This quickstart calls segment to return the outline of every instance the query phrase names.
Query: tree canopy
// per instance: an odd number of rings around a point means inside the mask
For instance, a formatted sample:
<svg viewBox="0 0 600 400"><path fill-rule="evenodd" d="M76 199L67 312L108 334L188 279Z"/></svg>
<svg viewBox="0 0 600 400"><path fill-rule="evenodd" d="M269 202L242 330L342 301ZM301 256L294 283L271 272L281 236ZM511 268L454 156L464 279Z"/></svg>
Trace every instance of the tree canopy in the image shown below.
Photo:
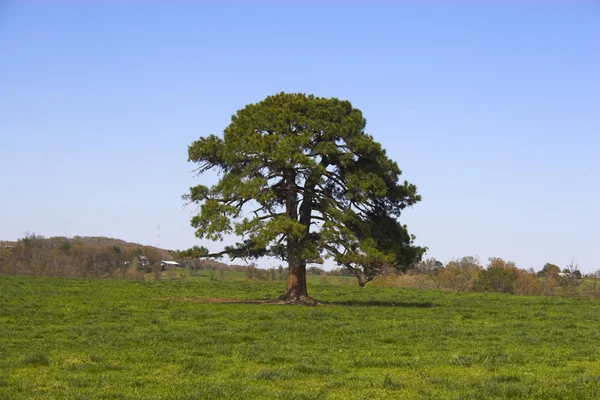
<svg viewBox="0 0 600 400"><path fill-rule="evenodd" d="M538 275L543 277L544 276L548 277L549 276L558 276L558 275L561 271L560 267L554 264L550 263L546 263L542 269L542 270L538 272Z"/></svg>
<svg viewBox="0 0 600 400"><path fill-rule="evenodd" d="M198 163L198 175L213 169L219 172L220 180L213 186L197 185L184 198L190 202L199 204L199 212L191 221L197 237L220 241L226 233L240 236L240 242L210 255L204 248L196 248L192 253L216 257L226 254L232 258L253 258L273 256L288 262L289 270L288 291L283 297L289 300L301 300L307 297L305 274L307 263L321 263L327 258L355 273L362 285L388 266L405 270L419 260L426 249L414 245L414 237L398 220L403 210L421 200L415 185L399 181L401 171L396 163L388 157L381 145L365 132L366 121L360 110L353 108L350 102L332 98L322 98L311 95L279 93L254 104L249 104L235 114L221 136L212 135L200 138L188 147L189 162Z"/></svg>

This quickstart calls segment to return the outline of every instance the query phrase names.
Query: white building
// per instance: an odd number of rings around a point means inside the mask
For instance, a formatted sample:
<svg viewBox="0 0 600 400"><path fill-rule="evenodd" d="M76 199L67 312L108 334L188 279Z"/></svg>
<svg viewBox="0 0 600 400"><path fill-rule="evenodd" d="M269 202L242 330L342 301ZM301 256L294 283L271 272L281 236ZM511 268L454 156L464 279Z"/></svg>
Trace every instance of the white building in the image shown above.
<svg viewBox="0 0 600 400"><path fill-rule="evenodd" d="M179 268L180 266L180 264L174 261L161 261L160 263L161 267L165 268L166 269Z"/></svg>

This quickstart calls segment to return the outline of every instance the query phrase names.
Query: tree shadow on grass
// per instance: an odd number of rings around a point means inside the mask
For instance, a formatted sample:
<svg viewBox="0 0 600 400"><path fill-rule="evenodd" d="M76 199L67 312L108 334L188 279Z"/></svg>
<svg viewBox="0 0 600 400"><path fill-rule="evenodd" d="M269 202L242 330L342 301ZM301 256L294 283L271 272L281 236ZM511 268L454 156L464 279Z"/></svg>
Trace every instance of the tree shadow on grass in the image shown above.
<svg viewBox="0 0 600 400"><path fill-rule="evenodd" d="M281 305L301 305L324 306L379 307L415 308L428 308L435 307L435 304L428 302L413 302L391 301L369 300L365 301L359 300L331 301L318 301L314 304L310 304L290 302L279 300L261 300L235 299L199 298L168 298L167 300L172 300L188 302L225 304L248 304Z"/></svg>
<svg viewBox="0 0 600 400"><path fill-rule="evenodd" d="M344 301L320 302L324 305L343 306L377 307L387 307L410 308L430 308L435 306L435 304L428 302L414 302L392 301L370 300L365 301L363 300L348 300Z"/></svg>

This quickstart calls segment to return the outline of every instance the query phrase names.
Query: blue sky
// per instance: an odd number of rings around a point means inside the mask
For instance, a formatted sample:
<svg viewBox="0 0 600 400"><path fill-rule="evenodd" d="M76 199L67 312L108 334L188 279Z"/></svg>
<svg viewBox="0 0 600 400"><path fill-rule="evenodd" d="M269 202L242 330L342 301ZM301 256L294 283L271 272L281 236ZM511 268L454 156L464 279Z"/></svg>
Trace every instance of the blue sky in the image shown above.
<svg viewBox="0 0 600 400"><path fill-rule="evenodd" d="M492 255L516 262L519 267L540 269L547 261L563 266L574 259L586 273L600 269L600 5L593 1L345 2L258 1L254 2L29 1L0 3L0 178L3 190L0 199L0 240L16 240L27 231L47 235L106 236L152 245L156 242L157 223L161 225L161 248L184 248L201 243L216 251L223 244L198 241L189 225L193 207L182 209L181 195L192 185L214 181L214 176L195 178L187 161L187 146L200 136L221 132L237 109L277 92L301 92L350 100L367 117L367 130L383 144L424 198L401 218L433 256L445 262L465 255L478 255L484 263ZM269 268L270 260L258 264Z"/></svg>

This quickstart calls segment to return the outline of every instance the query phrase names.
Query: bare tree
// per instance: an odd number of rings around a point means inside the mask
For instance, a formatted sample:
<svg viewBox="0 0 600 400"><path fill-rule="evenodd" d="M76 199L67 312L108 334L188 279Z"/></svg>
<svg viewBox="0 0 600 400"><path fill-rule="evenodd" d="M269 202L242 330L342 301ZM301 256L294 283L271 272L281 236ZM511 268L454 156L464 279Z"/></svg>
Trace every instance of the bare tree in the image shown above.
<svg viewBox="0 0 600 400"><path fill-rule="evenodd" d="M562 273L564 279L567 284L572 287L580 286L582 279L582 275L577 264L572 261L572 262L568 264Z"/></svg>

